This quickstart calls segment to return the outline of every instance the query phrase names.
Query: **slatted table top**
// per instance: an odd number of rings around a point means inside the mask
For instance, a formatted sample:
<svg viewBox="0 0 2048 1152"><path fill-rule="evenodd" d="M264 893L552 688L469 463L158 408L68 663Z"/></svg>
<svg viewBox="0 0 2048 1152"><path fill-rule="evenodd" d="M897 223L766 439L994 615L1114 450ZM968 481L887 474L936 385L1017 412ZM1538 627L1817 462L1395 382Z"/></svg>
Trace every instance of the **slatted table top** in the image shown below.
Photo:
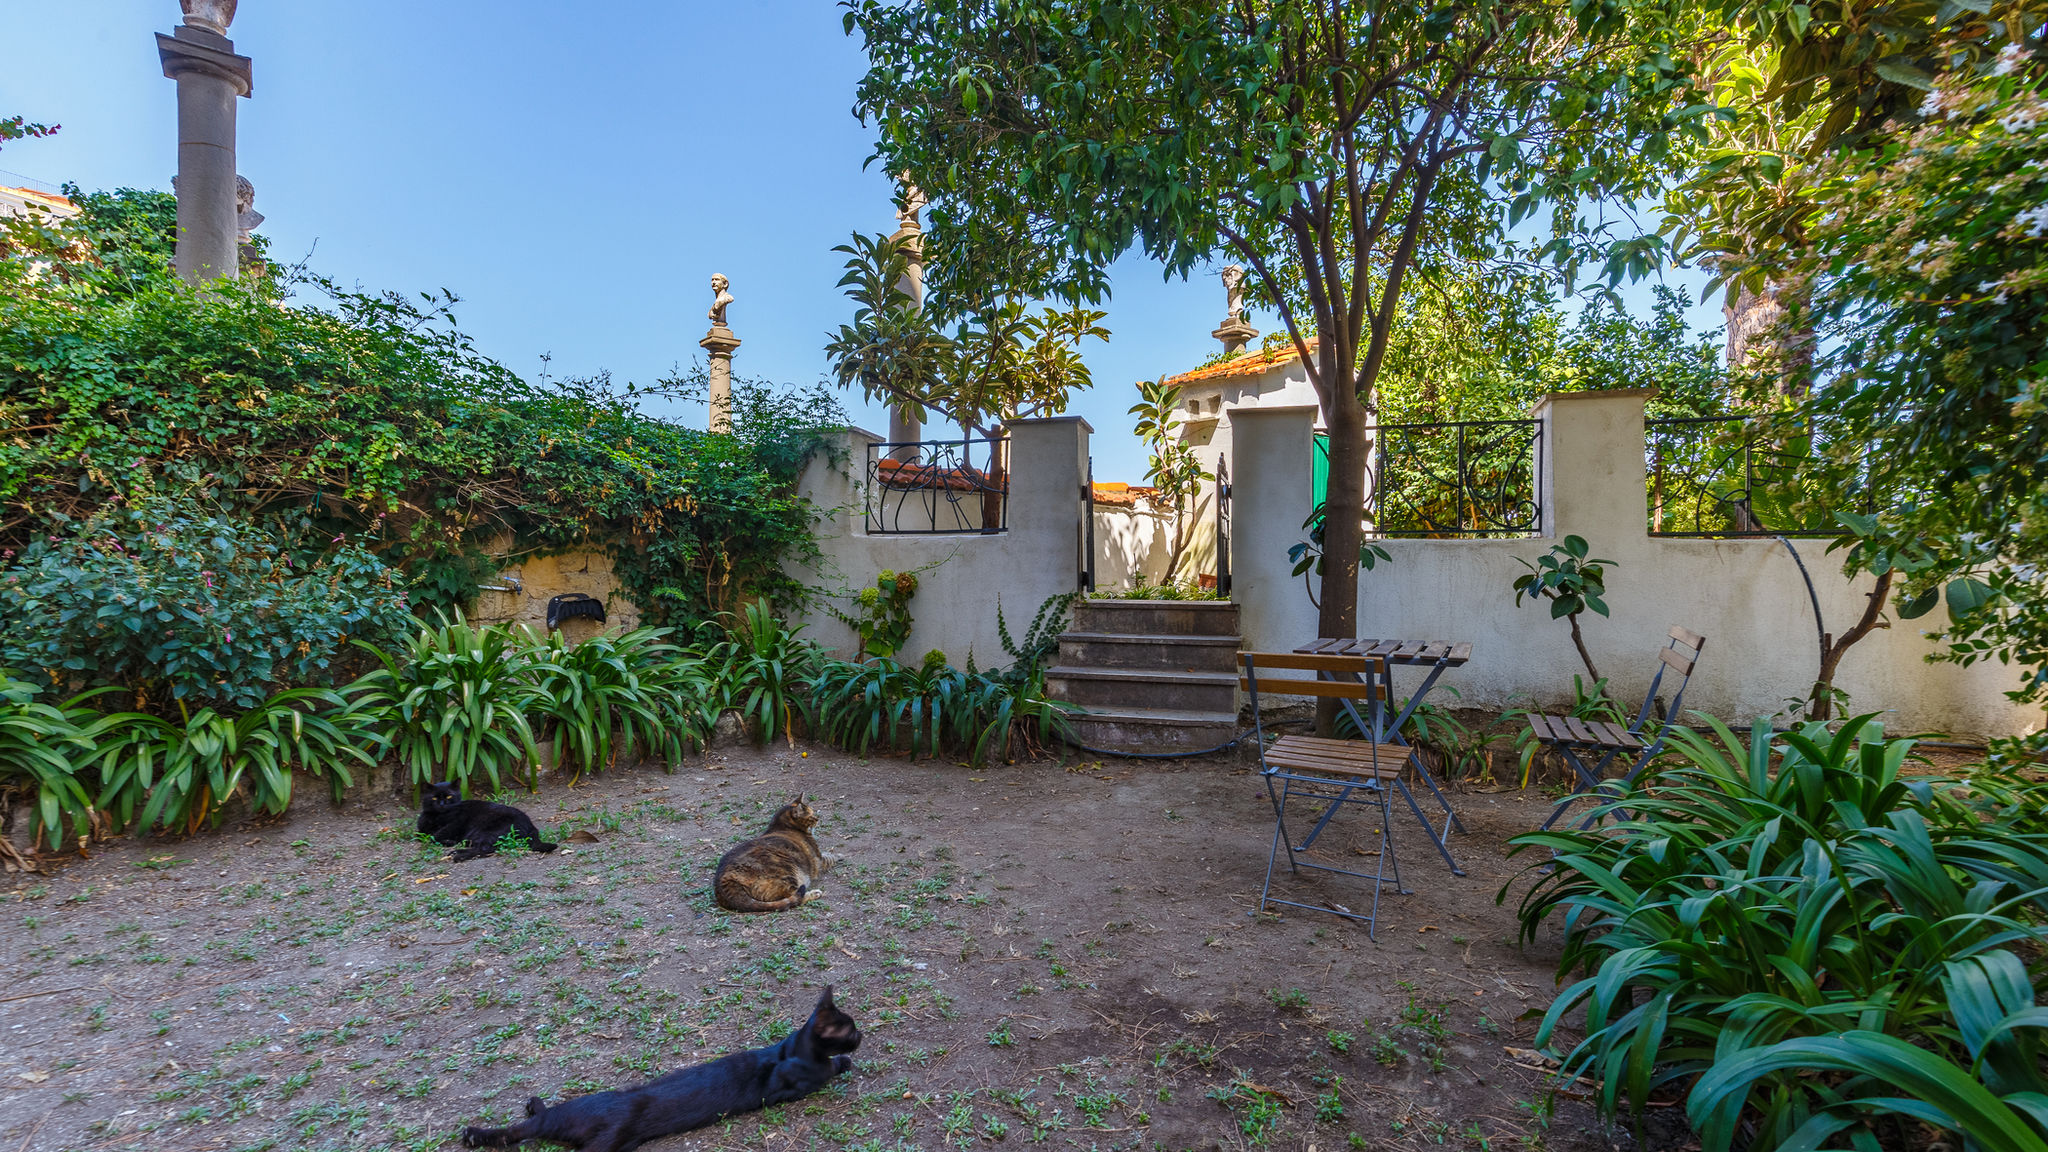
<svg viewBox="0 0 2048 1152"><path fill-rule="evenodd" d="M1472 645L1467 643L1407 641L1364 638L1319 638L1293 650L1301 654L1383 657L1389 664L1458 667L1469 661Z"/></svg>

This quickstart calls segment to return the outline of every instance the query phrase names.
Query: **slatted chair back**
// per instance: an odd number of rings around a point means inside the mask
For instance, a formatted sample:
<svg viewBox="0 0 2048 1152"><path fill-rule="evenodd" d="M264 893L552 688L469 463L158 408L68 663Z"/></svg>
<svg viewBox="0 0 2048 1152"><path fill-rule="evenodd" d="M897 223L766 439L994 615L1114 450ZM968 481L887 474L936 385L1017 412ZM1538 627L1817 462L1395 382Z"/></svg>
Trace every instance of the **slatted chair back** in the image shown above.
<svg viewBox="0 0 2048 1152"><path fill-rule="evenodd" d="M1368 730L1362 717L1358 716L1354 701L1383 702L1387 701L1387 662L1383 657L1240 651L1239 687L1247 694L1261 746L1264 742L1259 700L1261 694L1339 699L1362 731Z"/></svg>
<svg viewBox="0 0 2048 1152"><path fill-rule="evenodd" d="M1659 664L1629 732L1640 735L1653 713L1653 707L1664 678L1669 673L1678 677L1677 690L1665 715L1665 726L1681 715L1683 696L1702 653L1706 637L1680 626L1673 626L1668 632L1668 643L1658 651Z"/></svg>

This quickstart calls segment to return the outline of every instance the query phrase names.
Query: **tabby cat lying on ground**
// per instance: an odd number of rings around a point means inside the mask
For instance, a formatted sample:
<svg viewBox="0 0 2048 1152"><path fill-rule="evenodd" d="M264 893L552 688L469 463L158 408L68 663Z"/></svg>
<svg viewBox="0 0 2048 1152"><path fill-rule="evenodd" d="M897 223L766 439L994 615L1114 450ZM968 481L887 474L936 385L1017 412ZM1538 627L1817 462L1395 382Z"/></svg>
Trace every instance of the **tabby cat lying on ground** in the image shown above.
<svg viewBox="0 0 2048 1152"><path fill-rule="evenodd" d="M809 886L827 870L831 859L822 853L810 831L817 823L818 817L801 795L775 813L764 835L745 841L728 851L718 863L714 883L715 900L726 909L743 912L777 911L795 907L822 894Z"/></svg>
<svg viewBox="0 0 2048 1152"><path fill-rule="evenodd" d="M463 800L456 784L445 782L428 783L424 794L417 829L443 845L456 848L451 859L458 862L495 853L500 840L509 833L524 838L532 851L542 853L553 852L559 845L543 841L536 826L524 812L514 807L483 800Z"/></svg>
<svg viewBox="0 0 2048 1152"><path fill-rule="evenodd" d="M861 1037L854 1019L837 1009L828 985L804 1027L774 1045L732 1054L717 1060L677 1071L641 1085L584 1096L548 1107L537 1096L527 1101L527 1121L504 1129L465 1128L462 1141L467 1147L510 1146L536 1139L571 1145L586 1152L629 1152L649 1140L709 1125L726 1117L801 1098L823 1087L835 1075L849 1071Z"/></svg>

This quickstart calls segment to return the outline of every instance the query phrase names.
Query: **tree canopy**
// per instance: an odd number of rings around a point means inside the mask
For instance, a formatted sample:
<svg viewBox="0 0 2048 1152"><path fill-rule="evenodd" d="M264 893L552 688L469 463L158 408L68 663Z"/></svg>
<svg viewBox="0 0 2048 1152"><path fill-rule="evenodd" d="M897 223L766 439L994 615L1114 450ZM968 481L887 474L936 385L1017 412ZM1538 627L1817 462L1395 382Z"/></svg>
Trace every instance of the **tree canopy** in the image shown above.
<svg viewBox="0 0 2048 1152"><path fill-rule="evenodd" d="M1679 5L1658 0L1500 0L1440 6L1342 0L1236 0L1232 3L1023 0L846 0L846 26L863 37L870 59L855 107L876 126L876 159L908 176L930 199L930 290L941 299L987 292L992 286L1078 301L1102 298L1111 261L1134 248L1159 261L1168 274L1187 274L1217 255L1244 261L1257 294L1279 310L1319 398L1332 441L1330 516L1321 626L1327 635L1353 634L1364 485L1364 411L1385 358L1406 279L1452 260L1486 258L1506 246L1508 228L1547 208L1554 233L1539 254L1571 262L1597 252L1612 273L1648 270L1657 243L1629 235L1608 246L1584 206L1598 196L1629 203L1649 192L1674 137L1708 109L1684 103L1689 84L1669 39L1681 28Z"/></svg>

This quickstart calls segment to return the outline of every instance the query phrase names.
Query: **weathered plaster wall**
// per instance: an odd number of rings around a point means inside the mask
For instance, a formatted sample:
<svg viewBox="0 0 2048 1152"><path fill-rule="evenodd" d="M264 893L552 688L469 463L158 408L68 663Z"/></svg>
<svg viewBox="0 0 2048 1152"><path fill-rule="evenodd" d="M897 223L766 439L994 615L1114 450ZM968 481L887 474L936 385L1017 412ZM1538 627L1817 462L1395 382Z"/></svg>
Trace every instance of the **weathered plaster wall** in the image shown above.
<svg viewBox="0 0 2048 1152"><path fill-rule="evenodd" d="M569 593L584 593L604 601L608 621L602 625L587 619L566 620L561 628L566 639L576 643L603 630L621 632L640 626L641 611L622 590L614 574L611 557L601 551L579 551L551 556L521 558L507 564L490 584L504 587L510 577L524 586L517 593L479 589L473 615L474 622L530 625L536 632L545 631L547 603L554 596Z"/></svg>
<svg viewBox="0 0 2048 1152"><path fill-rule="evenodd" d="M791 573L809 585L829 590L857 589L871 583L880 570L919 570L919 591L909 605L914 627L900 657L909 662L936 648L958 667L971 656L983 668L1007 664L997 630L998 605L1014 636L1021 633L1045 598L1074 590L1081 568L1090 426L1078 416L1010 421L1009 504L1006 532L929 535L870 534L863 518L867 446L883 439L862 429L849 429L841 464L821 455L812 461L800 482L800 491L830 515L815 531L822 559ZM820 605L804 618L808 636L847 656L858 648L854 631ZM843 611L849 606L843 596L833 601Z"/></svg>
<svg viewBox="0 0 2048 1152"><path fill-rule="evenodd" d="M1525 694L1547 707L1569 703L1573 673L1584 674L1564 623L1550 619L1546 606L1515 605L1511 583L1526 570L1516 559L1534 559L1567 533L1586 537L1596 555L1616 562L1608 574L1610 617L1582 616L1582 628L1595 663L1634 708L1655 670L1654 650L1677 623L1709 638L1685 704L1740 724L1807 694L1818 667L1816 631L1807 591L1784 544L1768 539L1700 540L1650 537L1647 530L1642 392L1588 392L1551 397L1535 409L1545 426L1542 459L1545 538L1517 540L1387 540L1392 561L1360 575L1360 635L1473 643L1473 661L1441 679L1470 706L1501 709ZM1233 412L1234 576L1247 647L1286 650L1317 634L1317 616L1285 559L1309 507L1312 409L1263 407ZM1851 648L1836 678L1857 712L1889 709L1884 722L1893 732L1940 731L1964 737L2012 734L2042 727L2042 711L2015 706L2002 694L2017 683L2013 671L1996 663L1964 669L1923 659L1938 648L1915 622L1898 621ZM1840 632L1861 614L1870 580L1848 581L1819 541L1795 541L1811 570L1828 630Z"/></svg>

